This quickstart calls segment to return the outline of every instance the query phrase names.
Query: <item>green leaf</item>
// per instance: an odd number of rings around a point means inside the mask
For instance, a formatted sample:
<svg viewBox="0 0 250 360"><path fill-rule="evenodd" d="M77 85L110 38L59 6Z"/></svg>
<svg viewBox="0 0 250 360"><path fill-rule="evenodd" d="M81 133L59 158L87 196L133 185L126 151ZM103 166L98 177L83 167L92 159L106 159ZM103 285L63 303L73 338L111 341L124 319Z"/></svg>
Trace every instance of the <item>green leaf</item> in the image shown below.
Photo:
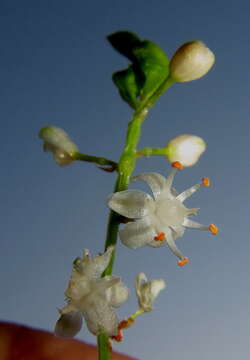
<svg viewBox="0 0 250 360"><path fill-rule="evenodd" d="M135 60L133 52L133 49L141 43L140 39L134 33L126 31L121 31L108 35L107 38L111 45L119 52L123 55L125 56L133 62Z"/></svg>
<svg viewBox="0 0 250 360"><path fill-rule="evenodd" d="M138 103L137 99L140 93L141 85L141 81L140 76L137 76L138 72L134 71L134 66L130 65L128 69L122 70L117 72L113 74L113 80L118 89L123 100L127 102L132 108L136 109Z"/></svg>
<svg viewBox="0 0 250 360"><path fill-rule="evenodd" d="M128 58L133 63L128 68L128 69L117 72L113 74L113 81L118 88L121 96L131 107L135 109L139 103L145 103L157 90L165 80L167 80L169 73L169 61L164 51L156 44L147 40L141 41L138 36L133 33L126 31L121 31L112 34L107 37L112 46L120 53Z"/></svg>
<svg viewBox="0 0 250 360"><path fill-rule="evenodd" d="M146 40L141 42L140 46L136 47L133 51L137 62L139 67L143 73L146 79L144 85L141 90L140 94L141 100L147 100L167 78L169 74L169 60L163 50L159 46L154 43Z"/></svg>

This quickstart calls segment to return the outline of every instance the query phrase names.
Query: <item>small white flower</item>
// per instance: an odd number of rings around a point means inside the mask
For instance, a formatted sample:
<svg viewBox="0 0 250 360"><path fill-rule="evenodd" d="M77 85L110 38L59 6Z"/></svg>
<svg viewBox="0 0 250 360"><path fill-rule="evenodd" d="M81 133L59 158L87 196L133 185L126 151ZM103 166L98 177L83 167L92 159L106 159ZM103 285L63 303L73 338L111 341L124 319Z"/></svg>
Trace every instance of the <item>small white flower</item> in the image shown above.
<svg viewBox="0 0 250 360"><path fill-rule="evenodd" d="M159 294L161 290L163 290L166 286L166 284L164 280L156 280L148 281L146 275L143 273L139 273L136 278L135 284L136 292L138 300L139 307L145 312L149 312L152 311L154 301Z"/></svg>
<svg viewBox="0 0 250 360"><path fill-rule="evenodd" d="M170 62L170 71L172 79L173 79L179 82L185 82L194 80L198 79L202 77L210 70L213 65L215 61L215 57L213 53L203 42L199 41L191 41L182 45L175 53Z"/></svg>
<svg viewBox="0 0 250 360"><path fill-rule="evenodd" d="M203 139L197 136L191 135L180 135L170 141L166 146L166 155L170 163L179 162L184 166L191 166L195 164L198 160L201 155L206 149L206 145Z"/></svg>
<svg viewBox="0 0 250 360"><path fill-rule="evenodd" d="M78 151L77 146L72 142L67 133L63 130L57 127L51 126L47 126L42 128L39 133L39 137L45 141L43 147L44 151L52 153L57 164L61 166L65 166L68 165L74 161L74 156Z"/></svg>
<svg viewBox="0 0 250 360"><path fill-rule="evenodd" d="M195 192L202 185L209 186L209 178L203 178L201 183L195 185L179 194L172 187L173 180L177 169L174 167L167 179L158 173L147 173L136 176L131 180L144 180L150 187L153 194L153 198L144 192L137 190L128 190L114 193L109 197L108 204L111 209L125 217L134 220L126 224L124 228L119 231L120 238L123 244L131 248L138 248L147 245L154 247L159 247L165 244L169 246L170 250L181 260L177 263L181 266L185 265L188 261L176 246L175 240L183 235L186 228L194 228L202 230L210 230L213 235L219 231L215 225L204 226L188 218L188 216L197 214L198 208L189 209L184 206L183 202Z"/></svg>
<svg viewBox="0 0 250 360"><path fill-rule="evenodd" d="M81 321L82 315L85 320L88 328L91 333L95 335L105 333L110 336L115 336L118 332L118 328L119 320L113 308L121 306L128 299L128 288L121 282L120 278L110 276L100 277L109 263L114 247L109 247L107 251L102 255L91 258L88 250L85 250L83 258L78 258L74 261L74 265L71 278L65 293L68 303L60 312L61 316L57 322L55 329L55 335L66 337L71 337L77 334L81 328Z"/></svg>

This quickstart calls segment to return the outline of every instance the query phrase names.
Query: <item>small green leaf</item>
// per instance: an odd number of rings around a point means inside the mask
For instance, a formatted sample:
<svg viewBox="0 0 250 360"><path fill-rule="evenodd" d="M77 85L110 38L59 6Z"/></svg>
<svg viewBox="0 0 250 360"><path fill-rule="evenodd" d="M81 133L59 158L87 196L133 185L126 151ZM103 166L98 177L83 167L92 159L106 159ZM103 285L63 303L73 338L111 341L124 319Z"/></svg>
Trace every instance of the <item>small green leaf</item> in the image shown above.
<svg viewBox="0 0 250 360"><path fill-rule="evenodd" d="M146 40L141 42L140 46L134 49L134 54L139 67L144 74L146 80L140 94L141 100L147 100L157 89L167 78L169 74L169 61L165 53L159 46L154 43Z"/></svg>
<svg viewBox="0 0 250 360"><path fill-rule="evenodd" d="M125 56L133 62L135 60L133 52L133 50L136 46L140 45L141 42L138 36L133 33L126 31L120 31L115 33L108 35L107 38L111 45L119 52L123 55Z"/></svg>
<svg viewBox="0 0 250 360"><path fill-rule="evenodd" d="M137 99L140 93L141 85L140 77L135 74L139 73L134 71L134 66L130 65L128 69L122 70L117 72L113 74L113 80L118 89L123 100L127 102L132 108L136 109L138 103Z"/></svg>
<svg viewBox="0 0 250 360"><path fill-rule="evenodd" d="M113 75L113 81L118 88L121 96L131 107L135 109L139 103L143 104L153 95L165 80L167 80L169 73L169 60L165 53L159 46L152 42L147 40L141 41L137 35L127 31L122 31L111 34L107 37L112 46L120 53L128 58L132 63L128 69L117 72Z"/></svg>

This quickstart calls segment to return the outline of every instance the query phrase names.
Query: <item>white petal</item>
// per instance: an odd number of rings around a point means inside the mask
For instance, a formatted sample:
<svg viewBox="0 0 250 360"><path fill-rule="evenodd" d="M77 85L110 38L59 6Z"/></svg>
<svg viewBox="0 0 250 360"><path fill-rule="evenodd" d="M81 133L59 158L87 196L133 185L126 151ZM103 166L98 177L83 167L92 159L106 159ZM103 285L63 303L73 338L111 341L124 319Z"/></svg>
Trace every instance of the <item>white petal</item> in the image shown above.
<svg viewBox="0 0 250 360"><path fill-rule="evenodd" d="M93 258L91 264L89 264L89 268L86 271L90 274L91 272L91 276L95 278L100 276L107 267L110 261L112 254L114 250L114 246L110 246L102 255L99 255Z"/></svg>
<svg viewBox="0 0 250 360"><path fill-rule="evenodd" d="M141 218L149 214L154 208L154 202L150 195L149 195L144 192L137 190L127 190L125 191L117 192L111 195L108 201L108 204L110 208L119 214L131 219L136 218Z"/></svg>
<svg viewBox="0 0 250 360"><path fill-rule="evenodd" d="M142 219L137 220L133 222L127 223L123 229L119 231L120 238L123 244L131 248L138 248L148 244L149 242L153 240L154 236L156 236L156 233L151 225L150 217L147 216Z"/></svg>
<svg viewBox="0 0 250 360"><path fill-rule="evenodd" d="M166 178L161 175L157 173L144 173L136 176L131 179L133 181L141 180L146 182L150 187L154 196L155 200L156 199L160 196L162 191L165 189L166 185Z"/></svg>
<svg viewBox="0 0 250 360"><path fill-rule="evenodd" d="M61 315L59 319L56 324L55 329L54 331L56 336L67 338L69 338L73 337L81 330L82 324L82 316L80 312L81 311L72 311Z"/></svg>
<svg viewBox="0 0 250 360"><path fill-rule="evenodd" d="M129 291L128 289L120 280L118 283L111 287L106 291L107 298L110 305L114 307L119 307L126 301L127 301L129 295ZM107 278L106 276L104 279Z"/></svg>
<svg viewBox="0 0 250 360"><path fill-rule="evenodd" d="M85 319L88 328L91 333L95 335L98 335L102 333L105 333L110 336L117 335L119 321L117 316L115 312L109 304L104 296L95 296L94 298L92 295L87 304L86 303L82 313Z"/></svg>
<svg viewBox="0 0 250 360"><path fill-rule="evenodd" d="M91 280L99 278L108 265L110 261L114 248L115 247L111 246L101 255L97 255L96 257L92 258L91 257L89 251L85 249L84 252L84 257L82 258L77 258L74 262L74 269L80 274Z"/></svg>

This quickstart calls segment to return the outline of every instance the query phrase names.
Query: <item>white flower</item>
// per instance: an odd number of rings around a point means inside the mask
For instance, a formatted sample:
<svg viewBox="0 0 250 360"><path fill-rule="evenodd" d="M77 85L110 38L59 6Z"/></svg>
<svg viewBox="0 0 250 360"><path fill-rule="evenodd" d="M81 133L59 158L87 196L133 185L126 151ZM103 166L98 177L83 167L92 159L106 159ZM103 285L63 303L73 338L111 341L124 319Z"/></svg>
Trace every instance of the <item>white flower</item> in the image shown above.
<svg viewBox="0 0 250 360"><path fill-rule="evenodd" d="M197 214L198 208L190 209L186 208L183 203L185 199L191 196L202 185L209 186L209 178L203 178L201 184L197 184L179 194L172 187L173 180L177 169L174 167L167 179L158 173L147 173L136 176L131 180L144 180L150 187L153 194L153 198L144 192L137 190L129 190L113 193L109 199L108 204L111 209L125 217L134 220L126 224L124 228L119 231L120 238L123 244L131 248L138 248L147 245L154 247L159 247L165 244L169 246L170 250L181 260L177 263L181 266L185 265L188 261L176 246L175 240L183 235L186 228L194 228L202 230L210 230L213 235L219 231L215 225L204 226L188 218L188 216Z"/></svg>
<svg viewBox="0 0 250 360"><path fill-rule="evenodd" d="M114 248L110 246L107 251L102 255L91 258L88 250L85 250L83 258L77 258L74 263L72 275L65 293L68 303L60 312L61 316L57 322L55 329L55 334L59 336L70 337L76 335L81 328L81 321L82 315L85 320L89 331L95 335L105 333L110 336L115 336L118 332L118 328L119 320L113 308L121 306L128 299L128 289L123 284L119 278L111 276L106 276L102 278L101 275L108 265Z"/></svg>
<svg viewBox="0 0 250 360"><path fill-rule="evenodd" d="M184 166L191 166L195 164L198 160L202 153L205 151L206 145L203 139L197 136L191 135L180 135L170 141L166 146L166 155L170 163L179 162Z"/></svg>
<svg viewBox="0 0 250 360"><path fill-rule="evenodd" d="M67 133L63 130L57 127L51 126L47 126L42 128L39 133L39 137L44 140L43 150L47 152L52 152L54 159L58 165L63 166L69 165L71 163L75 160L74 157L78 150L77 146L72 142Z"/></svg>
<svg viewBox="0 0 250 360"><path fill-rule="evenodd" d="M153 303L156 298L162 289L163 290L166 286L166 284L164 280L157 280L147 281L147 276L143 273L139 273L136 278L135 285L138 302L139 306L143 311L148 312L152 311L153 307Z"/></svg>
<svg viewBox="0 0 250 360"><path fill-rule="evenodd" d="M172 79L173 79L179 82L185 82L195 80L200 78L204 76L210 69L213 65L215 61L215 57L213 53L203 42L199 41L191 41L182 45L175 53L170 62L170 71Z"/></svg>

